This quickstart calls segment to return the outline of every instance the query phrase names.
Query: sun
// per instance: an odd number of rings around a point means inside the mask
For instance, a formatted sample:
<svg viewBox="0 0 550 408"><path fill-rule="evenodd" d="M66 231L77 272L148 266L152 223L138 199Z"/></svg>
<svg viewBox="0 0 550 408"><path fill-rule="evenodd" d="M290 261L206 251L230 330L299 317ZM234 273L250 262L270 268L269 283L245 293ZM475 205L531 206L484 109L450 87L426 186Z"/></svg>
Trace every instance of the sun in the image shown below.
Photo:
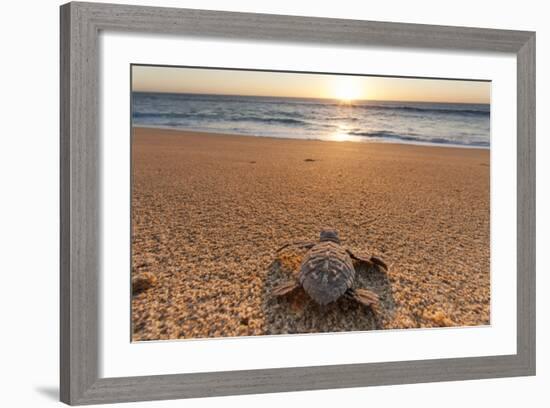
<svg viewBox="0 0 550 408"><path fill-rule="evenodd" d="M361 85L359 81L354 78L348 77L342 77L335 79L332 85L331 93L334 98L339 100L345 103L350 103L356 99L360 99L363 95L363 90Z"/></svg>

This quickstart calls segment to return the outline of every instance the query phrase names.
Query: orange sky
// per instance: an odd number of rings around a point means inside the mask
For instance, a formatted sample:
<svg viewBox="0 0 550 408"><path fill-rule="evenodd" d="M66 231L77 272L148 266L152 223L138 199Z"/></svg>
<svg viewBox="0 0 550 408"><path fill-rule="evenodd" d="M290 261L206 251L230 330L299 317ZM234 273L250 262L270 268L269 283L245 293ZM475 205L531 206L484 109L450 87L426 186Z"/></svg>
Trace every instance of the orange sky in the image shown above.
<svg viewBox="0 0 550 408"><path fill-rule="evenodd" d="M477 103L490 103L490 82L482 81L470 81L362 76L269 72L191 68L146 66L133 65L132 70L132 87L135 91L248 95L321 98L348 100L376 100Z"/></svg>

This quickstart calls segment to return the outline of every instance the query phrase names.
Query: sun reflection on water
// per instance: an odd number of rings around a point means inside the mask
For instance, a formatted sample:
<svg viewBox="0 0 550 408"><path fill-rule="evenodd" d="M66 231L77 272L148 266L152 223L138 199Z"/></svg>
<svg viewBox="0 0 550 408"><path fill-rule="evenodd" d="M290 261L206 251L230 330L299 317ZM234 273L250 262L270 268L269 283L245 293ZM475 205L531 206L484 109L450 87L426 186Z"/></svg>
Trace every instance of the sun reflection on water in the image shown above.
<svg viewBox="0 0 550 408"><path fill-rule="evenodd" d="M355 139L350 135L344 132L338 132L336 133L335 133L330 136L330 140L335 141L350 141Z"/></svg>
<svg viewBox="0 0 550 408"><path fill-rule="evenodd" d="M336 129L334 133L330 134L328 140L335 141L353 141L357 140L357 136L350 133L353 132L353 127L349 126L350 125L343 123L339 123L341 124L336 125Z"/></svg>

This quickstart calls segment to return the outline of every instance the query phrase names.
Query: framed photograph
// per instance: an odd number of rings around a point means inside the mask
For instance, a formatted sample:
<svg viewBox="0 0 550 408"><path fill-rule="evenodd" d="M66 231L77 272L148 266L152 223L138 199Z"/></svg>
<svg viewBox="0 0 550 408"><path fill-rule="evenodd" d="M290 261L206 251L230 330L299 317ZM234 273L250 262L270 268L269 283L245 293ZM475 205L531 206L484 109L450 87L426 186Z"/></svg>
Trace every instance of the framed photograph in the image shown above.
<svg viewBox="0 0 550 408"><path fill-rule="evenodd" d="M61 400L71 405L245 394L531 375L535 372L535 34L530 32L88 3L68 3L61 8Z"/></svg>

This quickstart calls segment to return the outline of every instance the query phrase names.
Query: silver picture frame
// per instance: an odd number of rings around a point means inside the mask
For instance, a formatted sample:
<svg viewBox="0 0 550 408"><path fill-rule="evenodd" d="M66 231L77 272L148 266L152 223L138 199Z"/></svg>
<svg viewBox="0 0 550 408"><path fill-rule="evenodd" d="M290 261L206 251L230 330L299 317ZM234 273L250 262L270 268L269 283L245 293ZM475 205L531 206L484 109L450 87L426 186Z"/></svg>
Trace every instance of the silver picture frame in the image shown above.
<svg viewBox="0 0 550 408"><path fill-rule="evenodd" d="M60 67L60 219L60 397L62 402L73 405L295 391L535 375L535 32L305 17L73 2L60 7ZM517 354L510 355L304 367L114 378L100 378L99 373L99 316L100 228L99 215L101 153L99 143L99 35L101 31L127 32L235 39L243 39L354 46L376 46L473 51L516 54L517 60Z"/></svg>

